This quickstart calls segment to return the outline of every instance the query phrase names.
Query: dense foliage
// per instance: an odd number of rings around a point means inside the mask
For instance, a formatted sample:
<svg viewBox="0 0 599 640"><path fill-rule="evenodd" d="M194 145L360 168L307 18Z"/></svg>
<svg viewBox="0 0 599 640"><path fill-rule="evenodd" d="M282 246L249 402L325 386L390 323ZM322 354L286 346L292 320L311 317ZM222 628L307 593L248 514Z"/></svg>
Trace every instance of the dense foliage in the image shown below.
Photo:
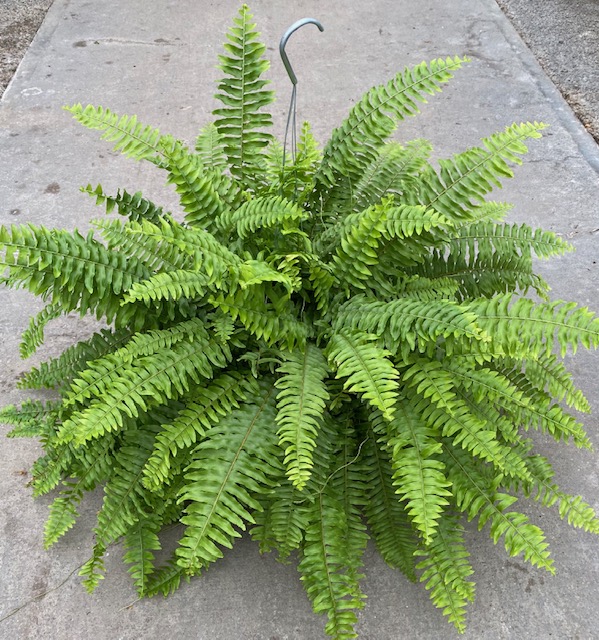
<svg viewBox="0 0 599 640"><path fill-rule="evenodd" d="M0 419L15 425L11 435L39 437L46 453L33 466L34 495L57 491L45 529L47 547L73 527L83 494L103 485L105 497L97 518L92 556L81 572L90 592L103 575L103 556L108 545L123 538L130 571L140 595L169 594L187 577L201 572L247 529L263 550L276 550L283 561L296 552L301 577L316 612L327 614L326 632L335 638L353 638L357 612L365 601L360 587L362 555L370 535L386 562L427 586L433 602L463 631L466 604L475 597L462 520L473 519L510 553L553 573L553 563L542 531L514 507L519 494L557 507L571 525L599 534L599 523L589 505L556 486L549 461L535 452L527 433L531 428L580 447L591 448L582 425L565 409L590 410L557 354L599 344L599 322L585 307L547 299L548 286L533 270L533 258L564 254L571 246L552 233L502 221L510 206L485 199L520 164L526 140L540 137L541 124L515 124L433 167L430 144L423 139L402 144L389 140L399 121L418 112L418 104L437 92L467 60L449 57L407 69L364 95L321 150L304 124L295 157L282 166L283 147L269 135L271 94L262 75L269 65L247 8L242 7L220 58L219 109L191 148L171 136L100 107L69 106L71 114L132 159L149 161L164 171L180 198L181 211L169 213L137 193L106 194L101 186L84 188L112 216L95 221L96 235L26 225L0 229L5 285L28 289L47 303L23 335L22 356L30 356L42 342L45 323L72 311L105 319L107 328L30 371L20 381L21 388L53 388L59 397L3 409ZM154 567L162 528L178 521L184 527L170 564Z"/></svg>

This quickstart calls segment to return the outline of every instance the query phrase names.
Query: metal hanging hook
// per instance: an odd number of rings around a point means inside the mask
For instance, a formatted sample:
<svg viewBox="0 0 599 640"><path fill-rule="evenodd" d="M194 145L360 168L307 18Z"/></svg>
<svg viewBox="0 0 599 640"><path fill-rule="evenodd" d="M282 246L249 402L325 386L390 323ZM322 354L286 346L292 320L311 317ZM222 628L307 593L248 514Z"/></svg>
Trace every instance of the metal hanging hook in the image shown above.
<svg viewBox="0 0 599 640"><path fill-rule="evenodd" d="M298 29L307 24L315 24L322 33L325 29L318 20L311 18L304 18L292 24L282 36L279 47L279 51L285 68L293 85L297 85L297 78L292 68L287 55L285 51L285 47L290 36Z"/></svg>

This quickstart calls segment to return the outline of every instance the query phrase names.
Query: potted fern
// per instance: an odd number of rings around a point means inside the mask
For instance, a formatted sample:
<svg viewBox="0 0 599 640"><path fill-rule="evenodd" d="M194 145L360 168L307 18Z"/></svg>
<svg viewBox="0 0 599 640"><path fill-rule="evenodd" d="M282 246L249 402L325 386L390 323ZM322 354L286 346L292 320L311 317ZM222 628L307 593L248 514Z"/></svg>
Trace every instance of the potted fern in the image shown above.
<svg viewBox="0 0 599 640"><path fill-rule="evenodd" d="M245 4L227 37L214 122L202 130L192 148L158 130L100 107L67 107L78 122L97 131L125 155L160 167L180 197L181 212L171 214L138 193L106 194L100 185L82 189L114 216L94 221L97 231L88 235L27 225L0 228L4 284L27 289L48 303L23 334L22 356L30 355L42 344L44 326L62 313L94 314L107 327L30 371L19 382L21 388L55 390L56 398L3 408L0 419L15 426L10 435L40 438L45 454L33 465L33 495L56 492L43 537L48 548L74 525L83 495L101 486L104 491L91 557L81 571L86 589L93 591L102 577L106 547L121 538L139 596L166 595L219 558L247 529L263 551L275 550L283 562L295 554L302 580L316 612L328 615L325 633L339 639L356 637L354 626L365 598L360 588L362 554L370 536L387 563L428 587L433 602L461 632L465 627L465 607L475 596L462 521L476 519L506 551L552 573L554 569L543 532L514 507L518 495L557 505L561 516L574 526L599 534L599 522L590 506L556 486L549 461L535 452L527 433L531 428L583 448L592 446L582 426L567 410L590 411L558 354L599 345L599 321L585 307L548 299L546 282L533 272L533 258L563 254L572 247L552 233L502 221L510 206L486 199L521 160L526 140L540 138L542 123L515 124L433 168L429 142L419 139L403 145L390 139L399 121L418 112L417 104L440 89L467 60L454 57L408 68L365 94L321 150L304 124L293 161L282 164L283 148L268 132L272 95L263 76L269 65ZM161 529L177 522L184 527L169 564L155 567Z"/></svg>

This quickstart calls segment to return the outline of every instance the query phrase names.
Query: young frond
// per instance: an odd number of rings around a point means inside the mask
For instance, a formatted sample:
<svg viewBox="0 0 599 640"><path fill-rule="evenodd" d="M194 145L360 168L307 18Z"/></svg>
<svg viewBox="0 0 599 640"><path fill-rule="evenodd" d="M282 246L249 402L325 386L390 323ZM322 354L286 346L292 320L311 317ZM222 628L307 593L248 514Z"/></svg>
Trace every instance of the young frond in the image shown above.
<svg viewBox="0 0 599 640"><path fill-rule="evenodd" d="M219 56L220 66L225 76L218 85L219 92L215 97L224 105L213 112L217 118L214 122L219 134L232 175L247 187L252 187L260 173L263 151L270 141L271 135L262 130L272 124L272 117L262 109L273 101L273 92L264 88L268 82L261 77L268 68L270 63L263 57L266 48L259 40L252 18L247 6L243 4L235 21L235 26L230 29L227 35L228 42L224 46L226 55Z"/></svg>

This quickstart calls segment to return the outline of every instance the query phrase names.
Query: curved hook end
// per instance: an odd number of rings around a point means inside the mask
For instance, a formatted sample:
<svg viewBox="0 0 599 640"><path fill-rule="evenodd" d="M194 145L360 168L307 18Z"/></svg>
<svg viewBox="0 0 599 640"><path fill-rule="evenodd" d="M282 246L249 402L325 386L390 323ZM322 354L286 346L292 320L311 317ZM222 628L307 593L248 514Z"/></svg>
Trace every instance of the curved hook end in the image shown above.
<svg viewBox="0 0 599 640"><path fill-rule="evenodd" d="M283 62L284 66L293 85L297 85L297 78L294 73L285 50L285 47L290 36L298 29L307 24L313 24L317 26L320 32L324 32L324 28L318 20L311 18L304 18L292 24L283 35L280 42L279 49L280 55Z"/></svg>

